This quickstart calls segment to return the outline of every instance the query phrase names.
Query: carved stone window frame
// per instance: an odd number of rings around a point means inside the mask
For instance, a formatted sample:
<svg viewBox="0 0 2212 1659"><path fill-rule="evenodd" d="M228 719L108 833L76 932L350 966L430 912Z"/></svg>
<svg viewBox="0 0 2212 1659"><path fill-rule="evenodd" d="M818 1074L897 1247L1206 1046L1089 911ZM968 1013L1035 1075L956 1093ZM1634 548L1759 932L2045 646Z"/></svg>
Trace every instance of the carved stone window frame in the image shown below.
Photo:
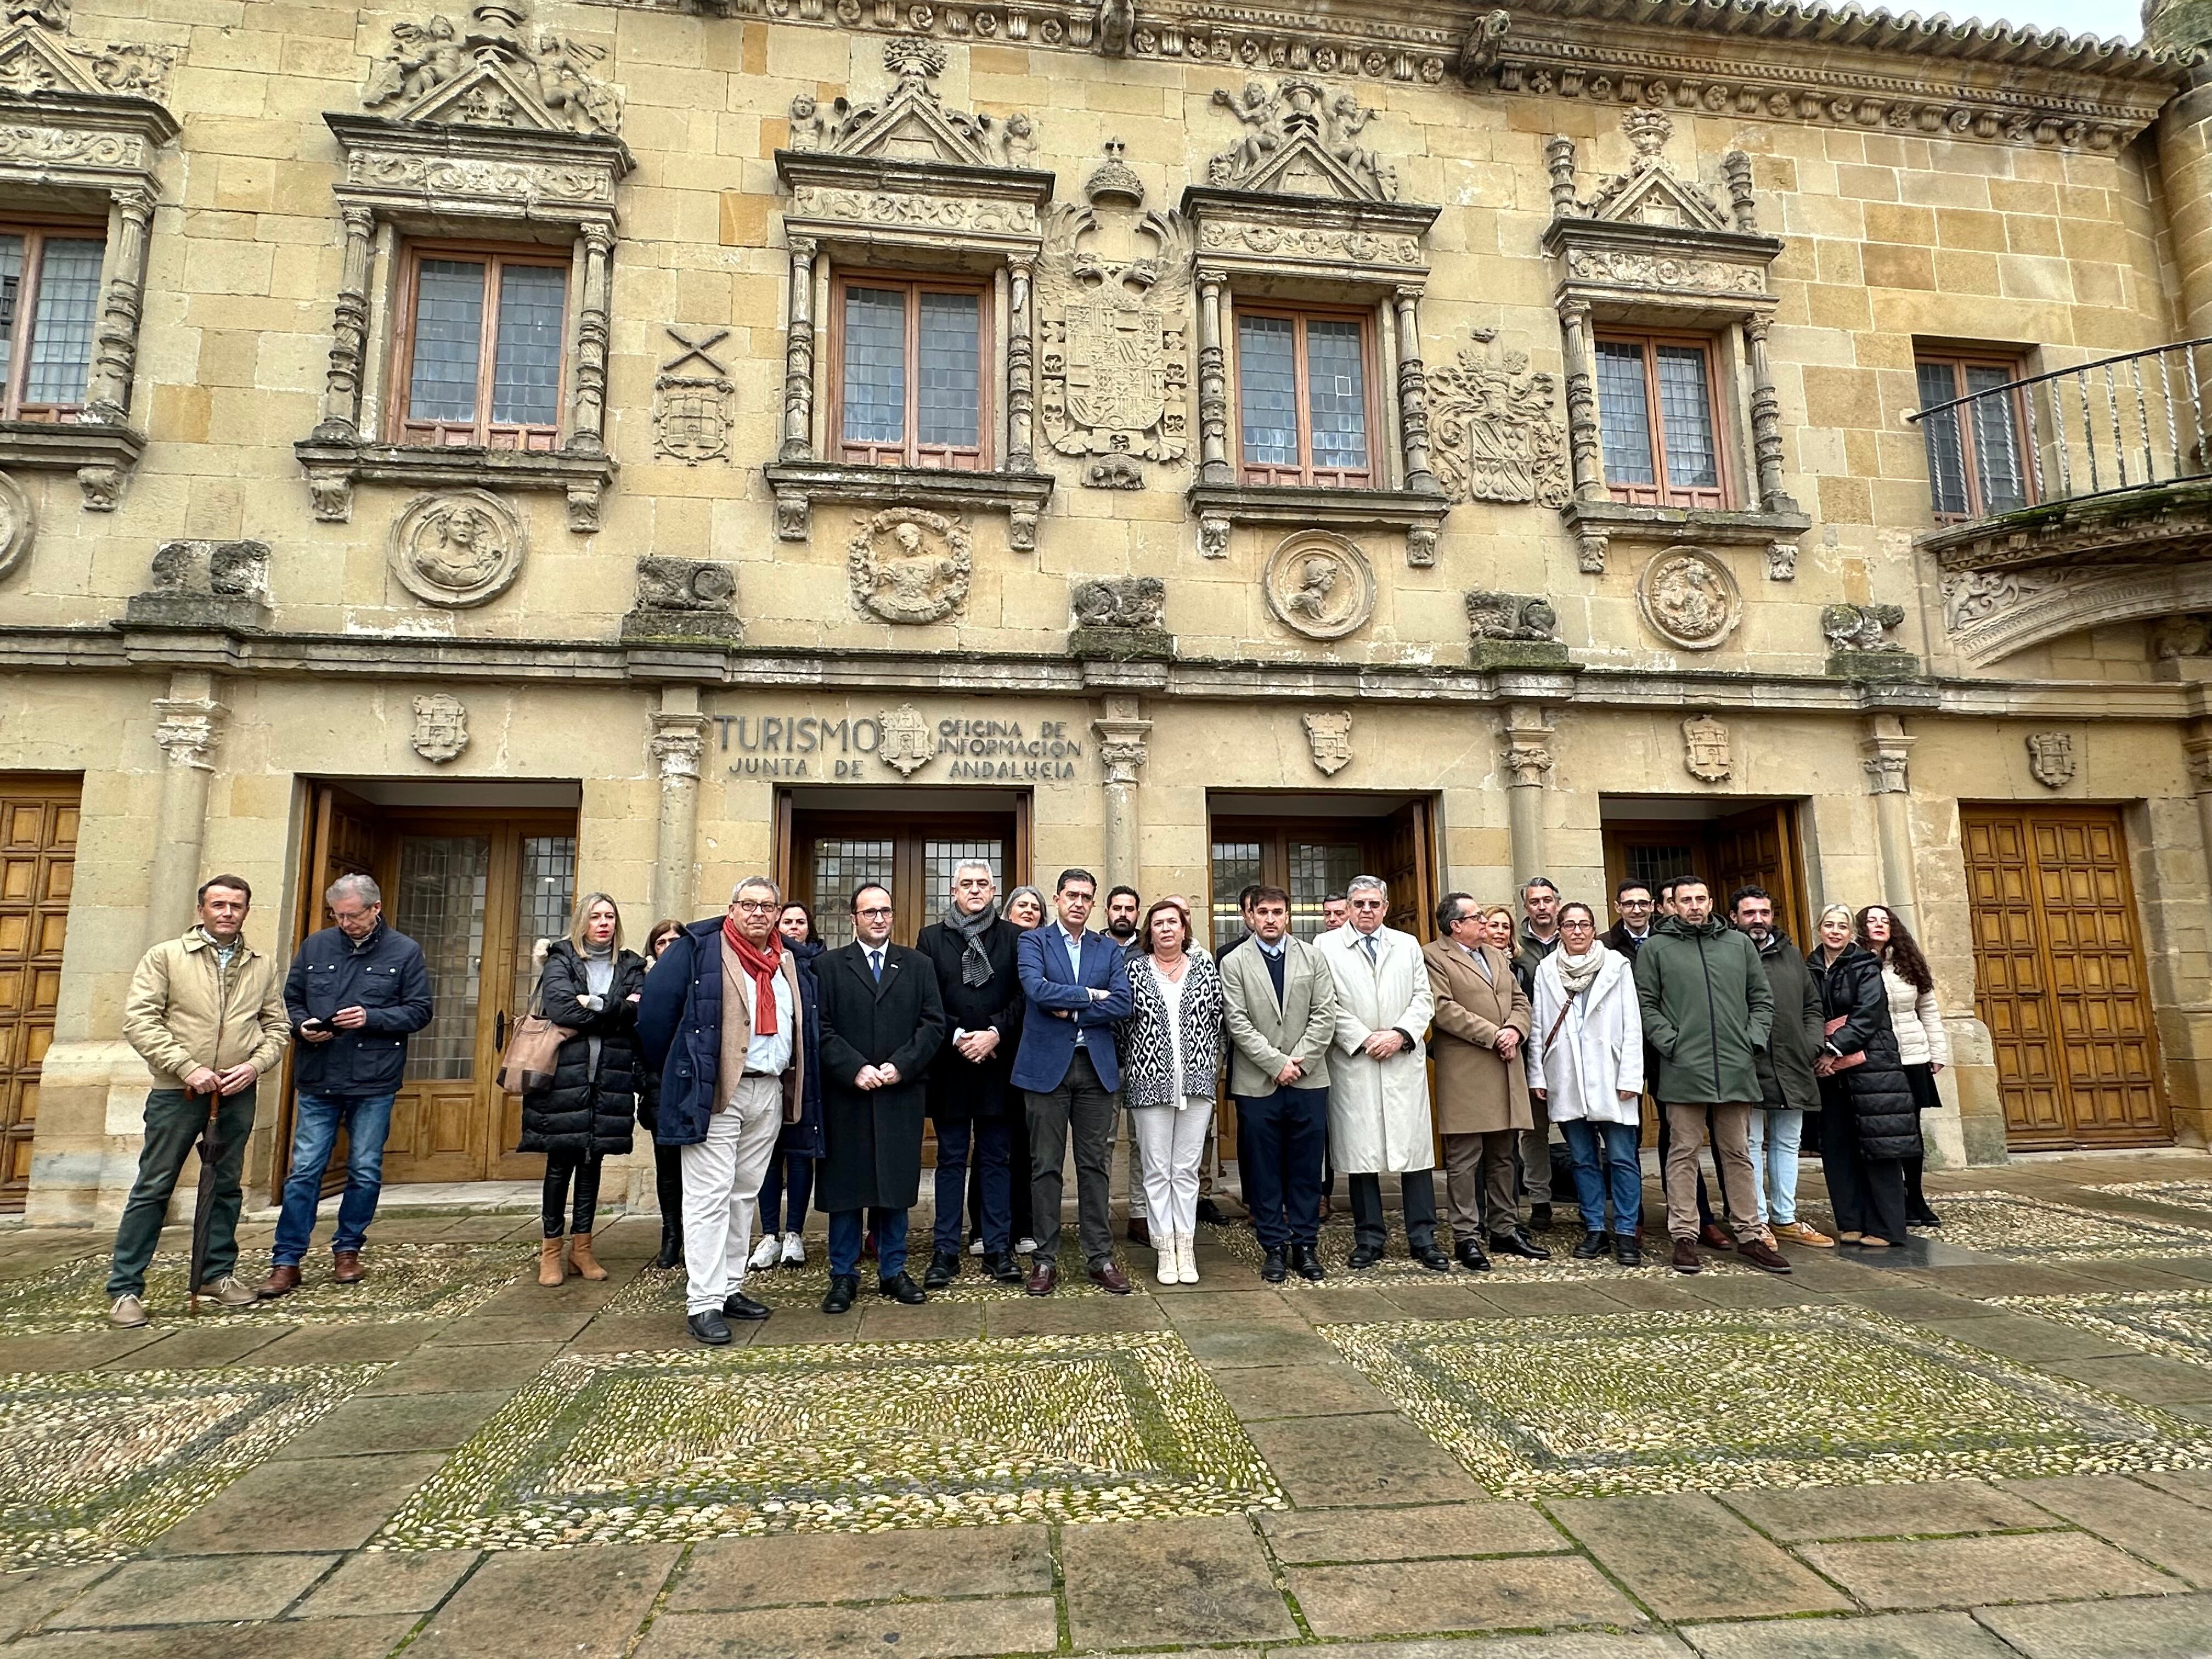
<svg viewBox="0 0 2212 1659"><path fill-rule="evenodd" d="M1199 468L1188 498L1200 521L1201 553L1224 557L1232 527L1274 525L1403 531L1413 565L1432 563L1437 536L1449 507L1429 467L1425 373L1420 356L1419 303L1430 274L1425 240L1441 209L1431 205L1194 185L1182 197L1181 210L1194 228L1200 396ZM1308 307L1358 312L1372 319L1371 401L1379 416L1370 439L1376 483L1366 488L1241 483L1241 433L1234 433L1236 370L1233 324L1238 301L1262 308Z"/></svg>
<svg viewBox="0 0 2212 1659"><path fill-rule="evenodd" d="M15 214L105 225L94 356L82 405L63 421L0 421L0 467L75 472L87 511L112 511L145 446L144 434L130 423L151 231L161 191L155 170L161 151L179 136L179 124L155 98L97 89L102 58L66 44L58 33L29 19L0 31L0 50L38 58L52 89L0 92L0 190Z"/></svg>
<svg viewBox="0 0 2212 1659"><path fill-rule="evenodd" d="M1561 517L1577 540L1582 568L1602 572L1609 541L1766 545L1774 572L1794 571L1795 541L1811 524L1784 486L1778 399L1766 345L1778 301L1770 271L1785 246L1781 239L1758 233L1748 158L1734 151L1722 160L1730 206L1725 213L1702 187L1673 170L1662 153L1672 124L1656 111L1638 110L1624 121L1639 157L1628 171L1607 180L1588 204L1577 200L1575 145L1561 137L1547 144L1554 214L1541 242L1554 264L1554 302L1562 325L1573 491ZM1604 474L1597 406L1595 343L1601 329L1629 333L1693 337L1713 343L1712 377L1719 393L1713 420L1731 507L1646 506L1614 501Z"/></svg>
<svg viewBox="0 0 2212 1659"><path fill-rule="evenodd" d="M789 260L784 432L777 459L764 470L775 499L776 533L787 542L809 539L814 503L911 504L954 513L981 509L1008 514L1010 545L1017 551L1034 550L1040 517L1054 483L1036 463L1035 278L1042 245L1042 215L1054 188L1053 174L1032 169L782 149L775 155L779 176L791 193L782 218ZM827 460L841 447L830 427L842 365L828 348L834 329L823 328L841 276L872 271L914 281L971 281L984 285L983 416L992 466L975 471Z"/></svg>
<svg viewBox="0 0 2212 1659"><path fill-rule="evenodd" d="M348 522L356 483L393 483L431 490L470 487L563 495L570 531L587 534L599 529L601 495L619 470L606 449L604 428L612 257L619 231L615 189L635 165L626 145L611 135L421 123L329 112L324 118L344 155L344 175L334 188L344 228L345 249L321 419L309 437L295 445L319 521ZM404 246L416 240L565 248L572 265L565 319L562 416L557 447L550 452L464 446L441 447L386 442L390 401L404 394L395 380Z"/></svg>

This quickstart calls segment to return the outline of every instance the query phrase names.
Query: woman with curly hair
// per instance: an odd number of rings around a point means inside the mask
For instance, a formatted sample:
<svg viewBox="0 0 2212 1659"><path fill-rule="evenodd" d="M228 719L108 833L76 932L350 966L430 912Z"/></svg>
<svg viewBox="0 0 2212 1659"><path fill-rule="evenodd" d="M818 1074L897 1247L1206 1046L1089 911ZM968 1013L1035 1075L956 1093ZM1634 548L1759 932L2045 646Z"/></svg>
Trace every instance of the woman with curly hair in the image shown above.
<svg viewBox="0 0 2212 1659"><path fill-rule="evenodd" d="M1906 1079L1921 1114L1940 1108L1941 1102L1934 1078L1951 1061L1948 1034L1934 991L1932 974L1923 953L1904 921L1887 907L1877 904L1862 908L1855 920L1856 939L1880 961L1893 1028ZM1905 1160L1907 1224L1925 1228L1940 1228L1942 1221L1927 1202L1922 1187L1923 1154L1917 1150Z"/></svg>

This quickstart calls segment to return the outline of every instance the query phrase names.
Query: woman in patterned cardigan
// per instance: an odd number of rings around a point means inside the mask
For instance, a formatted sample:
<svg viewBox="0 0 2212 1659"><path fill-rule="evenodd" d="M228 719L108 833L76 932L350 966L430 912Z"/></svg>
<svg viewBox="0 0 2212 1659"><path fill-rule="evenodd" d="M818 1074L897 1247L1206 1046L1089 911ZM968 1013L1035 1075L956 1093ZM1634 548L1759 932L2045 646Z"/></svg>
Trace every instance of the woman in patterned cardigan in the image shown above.
<svg viewBox="0 0 2212 1659"><path fill-rule="evenodd" d="M1215 963L1193 947L1192 921L1188 909L1172 897L1156 902L1147 912L1139 934L1143 952L1130 962L1133 1011L1122 1027L1122 1090L1139 1146L1159 1283L1197 1283L1194 1238L1200 1169L1211 1127L1222 1042L1224 1002Z"/></svg>

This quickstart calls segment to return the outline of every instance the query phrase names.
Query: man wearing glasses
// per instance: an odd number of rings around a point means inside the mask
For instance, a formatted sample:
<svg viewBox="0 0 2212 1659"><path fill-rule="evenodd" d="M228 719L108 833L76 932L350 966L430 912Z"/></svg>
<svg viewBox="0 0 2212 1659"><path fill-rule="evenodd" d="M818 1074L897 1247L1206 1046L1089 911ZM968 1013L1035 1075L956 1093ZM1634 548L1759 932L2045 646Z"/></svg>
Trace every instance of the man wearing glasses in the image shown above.
<svg viewBox="0 0 2212 1659"><path fill-rule="evenodd" d="M725 916L691 924L671 944L646 981L637 1013L638 1037L646 1062L659 1072L663 1084L655 1140L681 1148L689 1329L703 1344L725 1346L732 1340L727 1320L765 1320L771 1310L742 1291L760 1189L782 1124L798 1121L808 1089L818 1089L819 1032L812 978L802 979L775 929L781 892L769 878L757 875L738 884Z"/></svg>

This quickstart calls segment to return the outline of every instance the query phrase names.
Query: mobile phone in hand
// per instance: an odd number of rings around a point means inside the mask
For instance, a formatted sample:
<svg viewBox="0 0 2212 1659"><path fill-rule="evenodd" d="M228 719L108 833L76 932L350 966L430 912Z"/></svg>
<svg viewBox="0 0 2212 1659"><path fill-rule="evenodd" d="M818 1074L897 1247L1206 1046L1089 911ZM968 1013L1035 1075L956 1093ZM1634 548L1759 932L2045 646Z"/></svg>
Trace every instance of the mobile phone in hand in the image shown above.
<svg viewBox="0 0 2212 1659"><path fill-rule="evenodd" d="M312 1017L301 1022L299 1029L303 1033L319 1033L331 1029L327 1022L319 1018Z"/></svg>

